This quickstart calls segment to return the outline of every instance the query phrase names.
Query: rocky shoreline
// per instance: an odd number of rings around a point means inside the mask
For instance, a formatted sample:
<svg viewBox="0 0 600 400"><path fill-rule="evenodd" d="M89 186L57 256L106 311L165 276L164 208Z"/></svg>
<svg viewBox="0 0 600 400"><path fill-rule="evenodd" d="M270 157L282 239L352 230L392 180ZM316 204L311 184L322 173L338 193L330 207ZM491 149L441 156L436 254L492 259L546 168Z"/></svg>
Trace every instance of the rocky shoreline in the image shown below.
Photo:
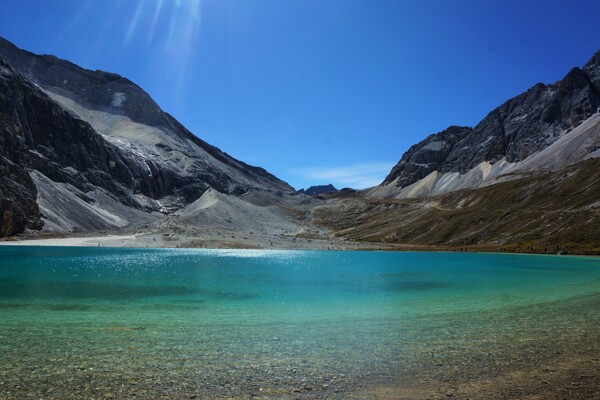
<svg viewBox="0 0 600 400"><path fill-rule="evenodd" d="M9 348L3 347L5 367L0 369L0 399L32 398L61 399L91 398L100 399L138 398L143 399L380 399L600 399L600 294L509 310L441 316L438 321L415 321L423 326L406 326L419 334L419 341L399 343L395 333L381 339L380 346L371 350L376 357L351 363L343 362L351 353L338 358L339 352L353 349L320 349L308 342L297 342L306 332L295 331L296 327L280 327L275 338L256 337L248 348L243 342L221 341L218 331L204 332L203 341L218 341L220 350L213 354L198 353L194 348L180 348L150 336L141 338L147 331L141 327L88 327L82 330L84 337L69 354L60 350L59 344L66 327L56 326L37 332L45 338L32 346L30 339L14 340ZM38 330L33 323L30 327L6 326L3 335L11 335L19 328L27 338ZM376 336L387 322L374 320L360 332ZM306 326L307 331L317 329L328 335L331 326ZM352 345L359 354L367 344L358 340ZM245 327L246 339L253 337L255 327ZM109 337L111 346L102 351L101 343Z"/></svg>

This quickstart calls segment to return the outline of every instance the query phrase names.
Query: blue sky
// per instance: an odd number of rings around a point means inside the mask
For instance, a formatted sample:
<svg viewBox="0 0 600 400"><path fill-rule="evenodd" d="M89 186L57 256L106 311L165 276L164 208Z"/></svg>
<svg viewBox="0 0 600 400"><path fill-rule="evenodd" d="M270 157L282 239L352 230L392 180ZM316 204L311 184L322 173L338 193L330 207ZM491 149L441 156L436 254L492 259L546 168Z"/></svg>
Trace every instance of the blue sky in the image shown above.
<svg viewBox="0 0 600 400"><path fill-rule="evenodd" d="M583 65L600 46L598 23L600 1L424 0L297 0L19 0L0 3L0 35L29 51L54 54L90 69L100 69L124 75L145 89L164 110L172 114L196 135L247 163L263 167L297 188L326 183L359 188L378 184L411 145L450 125L474 125L496 106L538 82L551 83L563 77L571 67Z"/></svg>

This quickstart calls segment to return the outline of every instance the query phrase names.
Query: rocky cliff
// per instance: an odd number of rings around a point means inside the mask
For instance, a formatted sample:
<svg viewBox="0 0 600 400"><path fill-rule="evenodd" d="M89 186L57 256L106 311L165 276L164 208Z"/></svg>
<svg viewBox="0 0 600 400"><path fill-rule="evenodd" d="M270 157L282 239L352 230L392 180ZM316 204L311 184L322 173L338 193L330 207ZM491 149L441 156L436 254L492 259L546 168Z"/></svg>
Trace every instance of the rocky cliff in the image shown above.
<svg viewBox="0 0 600 400"><path fill-rule="evenodd" d="M560 138L568 134L597 112L600 105L600 52L597 52L583 68L573 68L561 81L548 85L539 83L527 91L507 101L491 112L473 128L461 127L451 127L439 133L432 135L409 149L385 179L382 186L392 186L397 190L410 186L434 172L441 174L466 174L483 163L495 164L501 161L512 164L520 162L550 146Z"/></svg>
<svg viewBox="0 0 600 400"><path fill-rule="evenodd" d="M9 172L2 187L3 220L0 229L4 235L10 235L21 231L25 228L41 228L37 202L38 191L28 171L37 171L54 182L66 184L85 194L101 188L117 201L127 206L152 210L152 206L134 201L133 193L141 193L150 197L155 196L156 182L150 179L146 171L155 166L136 156L125 152L109 143L88 124L65 110L37 87L4 63L0 63L0 120L2 168ZM81 196L87 201L93 203L93 198Z"/></svg>
<svg viewBox="0 0 600 400"><path fill-rule="evenodd" d="M21 126L14 124L16 110L11 103L15 103L10 89L17 90L18 83L13 81L14 73L5 64L0 61L0 191L0 236L9 236L28 228L40 229L41 225L38 206L36 202L37 191L35 185L26 170L27 165L26 156L23 152L26 138L21 133Z"/></svg>

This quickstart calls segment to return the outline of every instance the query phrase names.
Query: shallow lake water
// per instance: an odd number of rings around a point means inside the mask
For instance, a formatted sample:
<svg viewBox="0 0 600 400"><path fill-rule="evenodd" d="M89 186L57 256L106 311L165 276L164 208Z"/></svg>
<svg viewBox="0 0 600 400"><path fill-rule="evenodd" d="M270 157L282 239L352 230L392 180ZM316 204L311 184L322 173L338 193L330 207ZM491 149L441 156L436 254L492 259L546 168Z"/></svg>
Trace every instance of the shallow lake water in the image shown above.
<svg viewBox="0 0 600 400"><path fill-rule="evenodd" d="M445 397L447 384L494 378L512 371L525 371L541 368L562 352L596 352L597 333L600 327L600 258L583 257L449 253L146 249L39 247L0 246L0 398L377 398L383 388L415 388L415 396L443 387ZM580 344L592 342L587 349Z"/></svg>

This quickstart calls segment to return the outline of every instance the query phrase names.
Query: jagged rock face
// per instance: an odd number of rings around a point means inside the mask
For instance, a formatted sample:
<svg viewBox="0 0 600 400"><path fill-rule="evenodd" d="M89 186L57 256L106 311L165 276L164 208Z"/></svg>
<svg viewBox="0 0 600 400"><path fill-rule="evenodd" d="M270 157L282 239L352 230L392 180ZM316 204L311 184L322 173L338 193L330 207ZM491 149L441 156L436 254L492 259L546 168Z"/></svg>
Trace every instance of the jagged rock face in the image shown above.
<svg viewBox="0 0 600 400"><path fill-rule="evenodd" d="M600 51L596 52L584 67L583 69L584 73L588 76L591 83L596 89L600 88Z"/></svg>
<svg viewBox="0 0 600 400"><path fill-rule="evenodd" d="M2 93L1 106L5 136L14 143L19 143L7 152L20 160L25 168L38 170L53 181L68 183L84 191L91 190L95 186L101 187L109 191L125 204L134 205L130 198L130 193L138 192L153 198L166 187L155 166L122 151L102 138L89 124L74 117L54 102L44 93L6 65L0 67L3 77L0 88ZM147 169L156 170L156 176L150 178Z"/></svg>
<svg viewBox="0 0 600 400"><path fill-rule="evenodd" d="M600 105L600 52L597 52L583 69L574 68L562 80L550 85L537 84L526 92L509 100L491 112L473 129L452 127L437 134L429 136L425 140L409 149L384 181L383 185L387 185L397 179L396 186L401 188L416 182L434 171L465 173L486 160L492 164L502 159L512 162L522 161L532 154L544 149L554 142L563 134L572 130L595 113ZM449 129L454 132L453 140L447 139ZM441 143L437 151L431 146L437 142Z"/></svg>
<svg viewBox="0 0 600 400"><path fill-rule="evenodd" d="M75 118L54 102L38 88L29 82L4 63L0 63L0 136L3 173L2 198L4 217L0 231L3 236L21 232L26 228L40 228L38 208L36 202L37 191L27 171L37 170L55 182L67 183L85 192L98 187L105 189L116 199L126 206L141 207L133 200L132 193L138 192L150 196L155 195L156 188L162 186L148 177L147 169L157 168L134 156L123 152L113 145L107 142L85 122ZM160 181L160 174L157 170L156 180Z"/></svg>
<svg viewBox="0 0 600 400"><path fill-rule="evenodd" d="M397 187L405 187L423 178L432 172L439 169L457 143L469 134L473 128L453 126L441 132L429 136L421 142L411 147L402 157L399 163L395 166L383 182L383 185L388 184L398 178Z"/></svg>
<svg viewBox="0 0 600 400"><path fill-rule="evenodd" d="M19 233L27 228L40 229L41 225L38 206L36 202L37 190L32 180L25 169L27 164L26 156L23 152L24 144L26 138L22 135L16 135L15 131L22 133L19 125L15 125L13 116L16 110L11 104L13 100L11 91L7 90L11 85L12 72L5 65L0 62L0 236L7 236Z"/></svg>
<svg viewBox="0 0 600 400"><path fill-rule="evenodd" d="M10 161L3 150L3 154L0 158L0 236L10 236L22 232L26 229L39 229L43 226L40 218L38 206L36 202L36 187L28 174L23 167ZM0 150L4 147L5 143L0 136Z"/></svg>

